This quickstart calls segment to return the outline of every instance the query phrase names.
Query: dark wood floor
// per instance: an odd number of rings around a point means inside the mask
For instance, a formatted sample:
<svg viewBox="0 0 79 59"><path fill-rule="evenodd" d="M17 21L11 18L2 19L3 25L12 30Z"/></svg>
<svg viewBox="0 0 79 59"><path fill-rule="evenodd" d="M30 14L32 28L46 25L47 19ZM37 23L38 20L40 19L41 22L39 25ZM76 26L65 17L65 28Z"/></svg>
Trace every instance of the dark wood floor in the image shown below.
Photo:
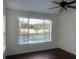
<svg viewBox="0 0 79 59"><path fill-rule="evenodd" d="M40 51L31 53L21 54L11 56L7 56L6 59L76 59L76 56L63 50L59 49L52 49L50 50Z"/></svg>

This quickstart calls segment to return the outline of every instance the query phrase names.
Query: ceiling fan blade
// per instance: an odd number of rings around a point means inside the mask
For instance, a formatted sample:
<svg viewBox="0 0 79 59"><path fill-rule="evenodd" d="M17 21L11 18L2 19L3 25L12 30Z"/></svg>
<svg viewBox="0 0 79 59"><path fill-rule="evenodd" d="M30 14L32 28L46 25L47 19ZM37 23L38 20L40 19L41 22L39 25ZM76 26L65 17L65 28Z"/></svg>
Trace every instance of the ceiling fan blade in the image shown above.
<svg viewBox="0 0 79 59"><path fill-rule="evenodd" d="M55 2L57 1L53 1L51 2L59 5L61 3Z"/></svg>
<svg viewBox="0 0 79 59"><path fill-rule="evenodd" d="M66 6L70 8L76 9L76 6Z"/></svg>
<svg viewBox="0 0 79 59"><path fill-rule="evenodd" d="M58 8L61 6L55 6L57 7L48 8L47 10Z"/></svg>
<svg viewBox="0 0 79 59"><path fill-rule="evenodd" d="M66 4L69 5L77 2L76 1L76 0L69 2Z"/></svg>

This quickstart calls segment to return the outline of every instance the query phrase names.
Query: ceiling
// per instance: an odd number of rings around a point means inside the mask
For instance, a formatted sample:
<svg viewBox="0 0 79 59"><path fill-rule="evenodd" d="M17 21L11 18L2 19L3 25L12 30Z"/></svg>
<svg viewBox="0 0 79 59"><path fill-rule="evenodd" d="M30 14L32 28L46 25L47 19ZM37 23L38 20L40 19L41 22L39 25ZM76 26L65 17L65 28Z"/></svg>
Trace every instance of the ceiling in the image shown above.
<svg viewBox="0 0 79 59"><path fill-rule="evenodd" d="M57 6L57 5L51 2L52 1L56 1L61 2L63 0L5 0L6 2L6 7L12 9L24 11L35 12L49 14L58 13L59 12L59 8L48 10L46 10L46 9ZM73 1L71 0L65 0L69 2L69 1Z"/></svg>

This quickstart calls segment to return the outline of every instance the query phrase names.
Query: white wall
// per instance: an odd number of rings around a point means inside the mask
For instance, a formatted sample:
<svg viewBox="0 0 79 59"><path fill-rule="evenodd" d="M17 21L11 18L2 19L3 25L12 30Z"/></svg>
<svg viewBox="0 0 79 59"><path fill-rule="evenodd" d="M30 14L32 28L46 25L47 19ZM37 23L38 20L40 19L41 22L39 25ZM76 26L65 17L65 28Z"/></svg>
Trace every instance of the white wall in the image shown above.
<svg viewBox="0 0 79 59"><path fill-rule="evenodd" d="M6 30L7 34L6 37L6 41L7 45L6 43L7 49L7 55L9 55L21 53L31 52L41 50L55 48L57 47L57 33L56 35L57 31L58 26L57 28L58 24L57 26L58 20L57 22L58 18L56 15L50 15L38 13L29 12L19 11L15 10L7 9L7 19L6 23L7 27ZM18 29L19 31L18 26L18 18L19 16L24 17L38 18L45 19L51 19L53 23L52 26L52 42L44 43L37 44L27 45L18 45L17 42L19 38L18 35L19 34Z"/></svg>
<svg viewBox="0 0 79 59"><path fill-rule="evenodd" d="M6 54L6 49L5 51L6 47L6 4L4 0L3 1L3 59L7 59L5 58Z"/></svg>
<svg viewBox="0 0 79 59"><path fill-rule="evenodd" d="M60 16L59 23L59 44L58 44L60 48L61 48L74 54L76 54L76 12L74 11L75 12L68 13Z"/></svg>

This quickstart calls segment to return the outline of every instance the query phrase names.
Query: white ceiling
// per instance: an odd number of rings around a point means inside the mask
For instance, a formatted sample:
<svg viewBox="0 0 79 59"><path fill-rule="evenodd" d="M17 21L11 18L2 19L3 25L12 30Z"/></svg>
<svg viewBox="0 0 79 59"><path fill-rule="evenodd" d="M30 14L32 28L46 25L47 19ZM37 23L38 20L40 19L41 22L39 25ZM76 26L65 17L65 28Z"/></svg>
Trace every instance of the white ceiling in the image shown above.
<svg viewBox="0 0 79 59"><path fill-rule="evenodd" d="M56 4L50 2L52 1L56 1L61 2L63 0L5 0L6 2L6 7L12 9L25 11L34 12L42 13L49 14L58 13L59 12L59 8L48 10L46 10L46 9L57 6ZM65 0L68 1L73 1L71 0Z"/></svg>

